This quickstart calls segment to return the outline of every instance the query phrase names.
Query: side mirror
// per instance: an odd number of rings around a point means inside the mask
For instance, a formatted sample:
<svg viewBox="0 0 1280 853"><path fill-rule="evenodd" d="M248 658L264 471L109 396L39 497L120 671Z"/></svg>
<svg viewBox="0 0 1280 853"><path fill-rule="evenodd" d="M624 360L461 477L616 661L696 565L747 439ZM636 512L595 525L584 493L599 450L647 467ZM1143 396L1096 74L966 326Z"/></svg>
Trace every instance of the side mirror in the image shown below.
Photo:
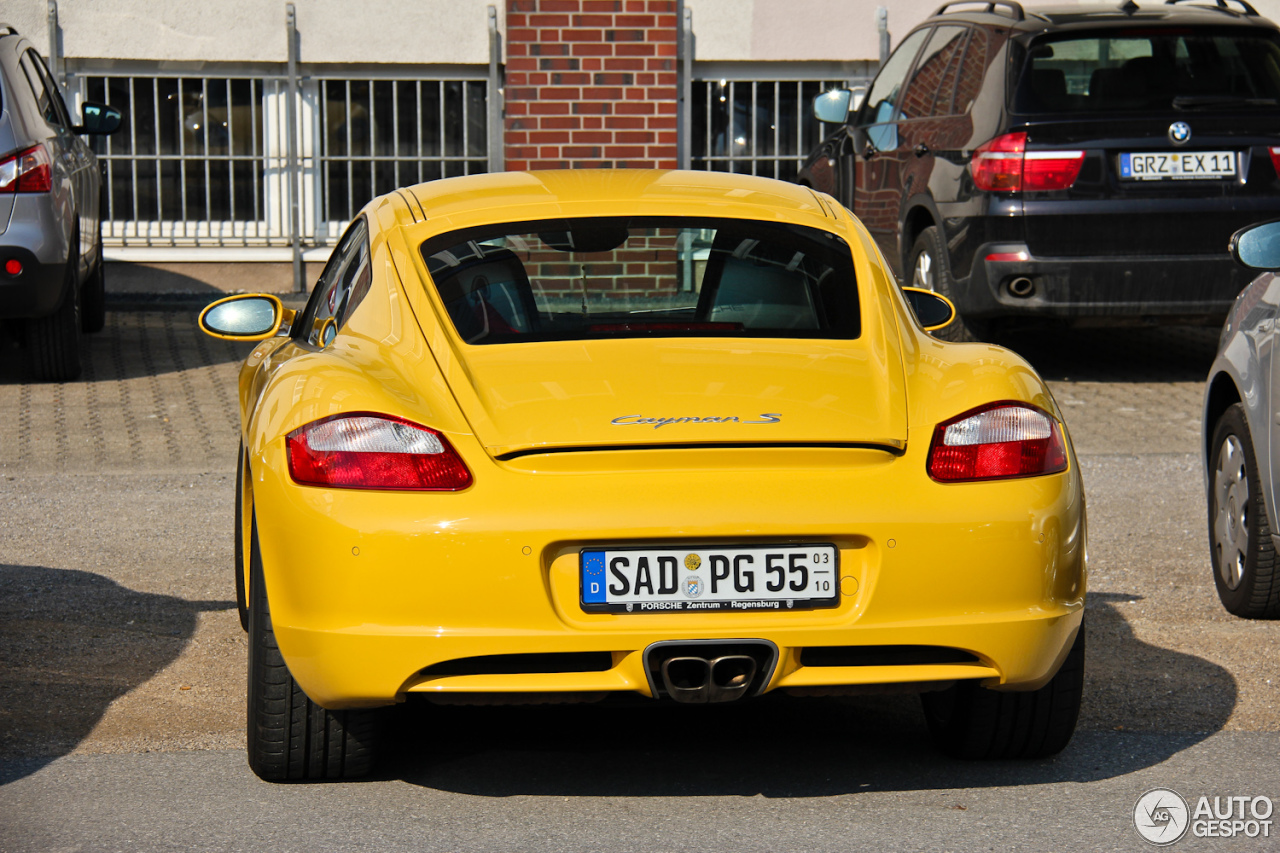
<svg viewBox="0 0 1280 853"><path fill-rule="evenodd" d="M847 89L833 89L818 95L813 102L813 115L822 122L842 124L846 121L852 106L853 91Z"/></svg>
<svg viewBox="0 0 1280 853"><path fill-rule="evenodd" d="M247 341L265 340L281 332L283 326L292 321L295 312L285 308L277 297L270 295L236 295L219 300L207 306L201 313L198 320L201 330L213 337L226 340Z"/></svg>
<svg viewBox="0 0 1280 853"><path fill-rule="evenodd" d="M817 96L813 103L813 115L821 121L828 123L845 123L850 113L858 110L865 98L867 90L865 86L859 86L852 89L834 89Z"/></svg>
<svg viewBox="0 0 1280 853"><path fill-rule="evenodd" d="M118 109L98 102L86 101L82 104L82 124L73 129L78 133L100 135L107 135L115 133L119 128L122 122L122 114Z"/></svg>
<svg viewBox="0 0 1280 853"><path fill-rule="evenodd" d="M955 319L957 311L950 300L933 291L911 287L901 287L905 299L911 307L917 319L925 330L931 332L946 327Z"/></svg>
<svg viewBox="0 0 1280 853"><path fill-rule="evenodd" d="M1280 220L1273 220L1246 227L1236 232L1230 239L1229 250L1233 258L1240 264L1251 269L1264 270L1280 270Z"/></svg>

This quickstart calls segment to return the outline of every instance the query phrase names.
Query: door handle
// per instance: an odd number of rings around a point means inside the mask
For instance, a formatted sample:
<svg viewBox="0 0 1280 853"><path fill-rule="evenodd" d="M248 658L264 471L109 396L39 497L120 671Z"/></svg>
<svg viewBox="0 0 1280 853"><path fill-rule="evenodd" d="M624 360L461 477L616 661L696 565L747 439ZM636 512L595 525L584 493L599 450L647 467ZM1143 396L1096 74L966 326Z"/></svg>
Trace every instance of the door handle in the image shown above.
<svg viewBox="0 0 1280 853"><path fill-rule="evenodd" d="M930 149L924 143L920 143L912 150L916 157L920 158L930 154Z"/></svg>

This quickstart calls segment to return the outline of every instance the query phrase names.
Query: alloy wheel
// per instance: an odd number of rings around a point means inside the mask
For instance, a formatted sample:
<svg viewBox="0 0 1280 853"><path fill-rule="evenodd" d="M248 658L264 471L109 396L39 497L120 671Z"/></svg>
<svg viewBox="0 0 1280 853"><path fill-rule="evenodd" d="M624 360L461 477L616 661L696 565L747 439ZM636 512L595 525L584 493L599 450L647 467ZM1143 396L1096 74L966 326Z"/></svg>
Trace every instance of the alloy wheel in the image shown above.
<svg viewBox="0 0 1280 853"><path fill-rule="evenodd" d="M1232 590L1239 587L1244 573L1249 545L1249 514L1250 492L1243 448L1237 435L1228 435L1220 448L1217 467L1214 476L1213 491L1215 502L1214 527L1214 542L1218 558L1218 570L1225 585Z"/></svg>
<svg viewBox="0 0 1280 853"><path fill-rule="evenodd" d="M913 271L912 286L933 291L934 287L933 262L930 252L922 250L917 256Z"/></svg>

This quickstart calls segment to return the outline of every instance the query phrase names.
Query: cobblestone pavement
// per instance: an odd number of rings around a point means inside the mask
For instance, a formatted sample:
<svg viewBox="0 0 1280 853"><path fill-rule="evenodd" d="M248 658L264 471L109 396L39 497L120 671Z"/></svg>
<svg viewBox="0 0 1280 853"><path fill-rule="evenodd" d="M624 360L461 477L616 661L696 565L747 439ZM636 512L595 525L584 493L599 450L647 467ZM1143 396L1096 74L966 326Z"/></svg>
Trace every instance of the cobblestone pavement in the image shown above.
<svg viewBox="0 0 1280 853"><path fill-rule="evenodd" d="M195 310L110 312L104 331L89 337L85 374L79 382L58 384L24 384L19 351L9 346L0 360L0 470L16 471L225 470L234 466L238 426L235 393L237 370L251 346L211 339L197 331ZM1157 441L1162 452L1196 452L1203 382L1216 345L1217 331L1194 329L1135 329L1042 334L1011 339L1008 343L1029 358L1051 384L1080 453L1147 453Z"/></svg>
<svg viewBox="0 0 1280 853"><path fill-rule="evenodd" d="M86 337L85 370L80 381L56 384L24 383L19 350L9 345L0 359L0 469L26 472L49 471L97 472L131 470L206 470L234 468L238 436L236 381L239 365L252 346L213 339L197 331L195 310L109 312L105 330Z"/></svg>

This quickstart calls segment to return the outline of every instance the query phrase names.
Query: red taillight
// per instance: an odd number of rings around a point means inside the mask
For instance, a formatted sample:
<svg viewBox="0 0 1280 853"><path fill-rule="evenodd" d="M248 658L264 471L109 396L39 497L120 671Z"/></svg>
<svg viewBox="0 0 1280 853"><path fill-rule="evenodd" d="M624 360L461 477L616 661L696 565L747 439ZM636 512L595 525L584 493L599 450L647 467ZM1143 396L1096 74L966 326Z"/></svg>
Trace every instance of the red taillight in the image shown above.
<svg viewBox="0 0 1280 853"><path fill-rule="evenodd" d="M928 456L927 469L930 476L938 481L955 482L1024 477L1060 472L1067 468L1067 458L1061 430L1055 419L1038 408L1016 402L1000 402L967 412L941 424L936 428Z"/></svg>
<svg viewBox="0 0 1280 853"><path fill-rule="evenodd" d="M996 137L975 150L970 164L975 186L982 191L1009 192L1057 190L1069 188L1078 176L1084 161L1084 150L1052 151L1026 151L1026 132L1015 132Z"/></svg>
<svg viewBox="0 0 1280 853"><path fill-rule="evenodd" d="M443 434L398 418L369 414L348 414L313 422L290 433L286 439L290 474L296 482L303 484L358 489L457 491L466 488L473 482L471 473Z"/></svg>
<svg viewBox="0 0 1280 853"><path fill-rule="evenodd" d="M13 276L17 276L21 274L23 270L23 267L20 261L11 258L5 261L4 268L6 274Z"/></svg>
<svg viewBox="0 0 1280 853"><path fill-rule="evenodd" d="M978 189L985 191L1013 192L1021 190L1022 164L1026 138L1026 133L1010 133L997 137L978 147L972 157L972 171L974 182Z"/></svg>
<svg viewBox="0 0 1280 853"><path fill-rule="evenodd" d="M30 193L49 192L52 187L52 170L50 157L44 145L38 145L13 155L0 161L0 193Z"/></svg>
<svg viewBox="0 0 1280 853"><path fill-rule="evenodd" d="M1280 147L1270 147L1269 151L1272 162L1278 176L1280 176Z"/></svg>

